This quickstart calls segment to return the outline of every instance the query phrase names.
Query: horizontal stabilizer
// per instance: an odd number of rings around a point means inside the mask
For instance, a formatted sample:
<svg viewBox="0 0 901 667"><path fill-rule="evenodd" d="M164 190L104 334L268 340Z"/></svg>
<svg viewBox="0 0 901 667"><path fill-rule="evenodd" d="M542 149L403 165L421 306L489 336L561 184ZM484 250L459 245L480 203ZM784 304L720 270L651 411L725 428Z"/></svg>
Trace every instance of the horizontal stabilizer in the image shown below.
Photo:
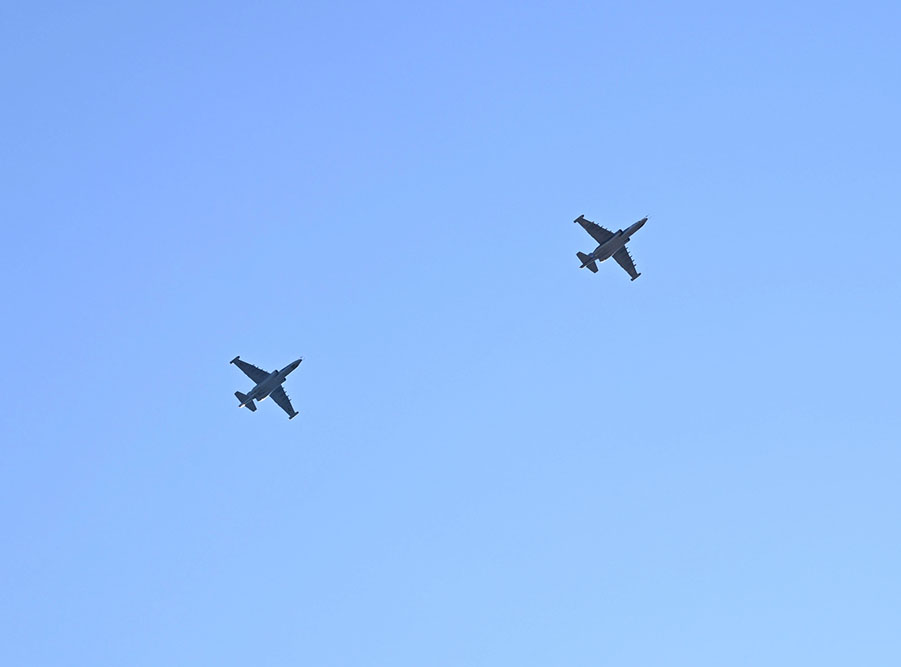
<svg viewBox="0 0 901 667"><path fill-rule="evenodd" d="M249 399L245 394L236 391L235 394L240 403L240 407L247 407L250 411L255 412L257 408L252 399Z"/></svg>
<svg viewBox="0 0 901 667"><path fill-rule="evenodd" d="M585 254L581 252L577 252L577 256L582 263L581 268L588 268L592 273L596 273L598 269L597 265L595 260L592 260L590 256Z"/></svg>

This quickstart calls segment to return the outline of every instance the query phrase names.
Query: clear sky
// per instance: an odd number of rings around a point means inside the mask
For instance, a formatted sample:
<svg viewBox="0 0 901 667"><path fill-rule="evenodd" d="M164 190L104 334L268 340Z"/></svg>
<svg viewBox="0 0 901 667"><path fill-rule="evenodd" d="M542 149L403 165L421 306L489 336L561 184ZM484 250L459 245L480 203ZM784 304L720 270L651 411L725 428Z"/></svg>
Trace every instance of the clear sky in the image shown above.
<svg viewBox="0 0 901 667"><path fill-rule="evenodd" d="M7 3L0 11L0 183L4 404L0 416L0 663L7 665L273 665L496 666L901 664L901 485L899 213L901 206L901 11L897 2L752 3L184 3ZM651 215L630 246L642 277L634 282L611 261L591 276L574 256L595 244L572 220L581 214L615 229ZM229 361L236 355L267 369L306 359L285 385L301 415L292 421L268 400L255 414L239 409L232 392L253 386Z"/></svg>

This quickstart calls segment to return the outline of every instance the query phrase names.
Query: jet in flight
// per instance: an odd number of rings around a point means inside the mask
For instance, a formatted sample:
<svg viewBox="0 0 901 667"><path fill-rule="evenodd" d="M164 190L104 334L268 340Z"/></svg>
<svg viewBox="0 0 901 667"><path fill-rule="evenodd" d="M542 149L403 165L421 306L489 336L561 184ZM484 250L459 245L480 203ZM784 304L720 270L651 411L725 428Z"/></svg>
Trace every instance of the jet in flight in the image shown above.
<svg viewBox="0 0 901 667"><path fill-rule="evenodd" d="M240 407L245 407L254 412L257 408L253 400L262 401L269 396L289 415L289 419L293 419L299 413L295 411L282 385L289 374L300 365L302 359L295 360L282 369L268 372L241 360L237 355L230 363L237 365L248 377L256 383L253 389L247 394L234 392L240 403Z"/></svg>
<svg viewBox="0 0 901 667"><path fill-rule="evenodd" d="M587 219L581 214L574 222L579 223L595 240L599 245L590 255L578 251L577 255L582 264L580 268L588 268L593 274L598 271L597 262L602 262L611 257L630 275L633 281L642 274L637 272L632 259L626 247L626 243L630 240L631 236L647 222L647 216L636 222L624 230L620 229L615 233Z"/></svg>

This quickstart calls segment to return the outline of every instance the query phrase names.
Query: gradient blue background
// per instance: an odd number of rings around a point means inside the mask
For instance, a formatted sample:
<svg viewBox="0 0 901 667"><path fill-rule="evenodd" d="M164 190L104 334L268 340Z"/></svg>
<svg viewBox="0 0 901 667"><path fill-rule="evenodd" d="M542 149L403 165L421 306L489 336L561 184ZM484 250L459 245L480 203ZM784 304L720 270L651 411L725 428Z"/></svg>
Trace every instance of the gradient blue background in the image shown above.
<svg viewBox="0 0 901 667"><path fill-rule="evenodd" d="M899 212L901 74L899 3L481 3L35 3L6 4L0 12L2 243L4 394L0 480L0 663L7 665L888 665L901 663L901 489ZM643 277L634 283L611 261L596 276L579 270L575 253L594 244L572 220L581 213L615 229L651 215L630 246ZM238 408L232 392L252 386L228 361L236 355L269 369L306 357L286 386L301 416L291 422L268 400L255 415Z"/></svg>

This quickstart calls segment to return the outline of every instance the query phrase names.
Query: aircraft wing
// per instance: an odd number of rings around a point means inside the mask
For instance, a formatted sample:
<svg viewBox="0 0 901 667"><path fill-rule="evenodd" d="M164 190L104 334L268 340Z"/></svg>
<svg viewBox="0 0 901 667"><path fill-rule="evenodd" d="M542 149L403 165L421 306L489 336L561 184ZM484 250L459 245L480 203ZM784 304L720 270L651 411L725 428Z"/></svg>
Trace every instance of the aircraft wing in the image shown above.
<svg viewBox="0 0 901 667"><path fill-rule="evenodd" d="M637 272L630 254L624 245L622 248L613 254L613 259L630 275L632 280L634 280L641 274Z"/></svg>
<svg viewBox="0 0 901 667"><path fill-rule="evenodd" d="M614 236L614 233L607 229L595 223L584 218L581 214L574 222L578 223L596 240L599 245L604 243Z"/></svg>
<svg viewBox="0 0 901 667"><path fill-rule="evenodd" d="M261 382L271 374L253 365L243 361L237 357L230 362L236 365L252 380L256 383Z"/></svg>
<svg viewBox="0 0 901 667"><path fill-rule="evenodd" d="M283 387L280 386L269 395L289 416L289 420L298 414L292 407L290 400Z"/></svg>

